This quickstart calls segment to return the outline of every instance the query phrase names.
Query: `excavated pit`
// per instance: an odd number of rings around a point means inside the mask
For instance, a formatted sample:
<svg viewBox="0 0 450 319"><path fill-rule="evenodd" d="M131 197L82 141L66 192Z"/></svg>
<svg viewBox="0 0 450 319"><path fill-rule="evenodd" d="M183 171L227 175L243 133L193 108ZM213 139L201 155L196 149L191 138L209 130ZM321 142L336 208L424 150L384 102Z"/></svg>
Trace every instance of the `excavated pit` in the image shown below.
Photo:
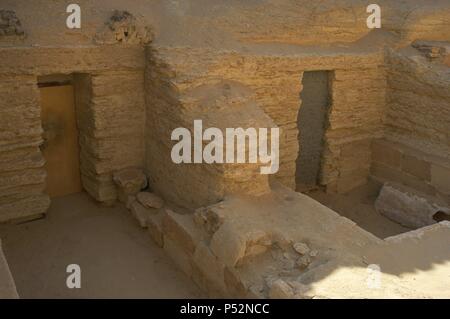
<svg viewBox="0 0 450 319"><path fill-rule="evenodd" d="M81 29L67 29L61 16L66 13L56 3L3 0L0 9L0 223L0 235L8 262L0 255L0 296L18 297L194 297L198 296L268 298L449 298L450 263L450 155L448 130L450 121L450 85L449 4L444 1L417 5L420 1L383 3L383 29L367 29L366 5L356 0L348 0L343 7L326 0L318 7L309 1L208 1L208 5L192 0L152 5L145 1L113 1L99 5L86 0L76 2L90 15L83 16ZM280 133L278 170L270 176L259 173L263 163L175 163L171 156L173 130L183 127L192 132L194 120L202 120L205 128L278 128ZM79 261L87 272L88 293L70 292L64 287L65 264ZM366 278L379 270L383 289L373 289ZM120 277L111 290L105 288L114 276ZM145 286L164 287L159 291L148 291ZM46 286L46 275L53 275ZM178 273L173 264L186 275Z"/></svg>

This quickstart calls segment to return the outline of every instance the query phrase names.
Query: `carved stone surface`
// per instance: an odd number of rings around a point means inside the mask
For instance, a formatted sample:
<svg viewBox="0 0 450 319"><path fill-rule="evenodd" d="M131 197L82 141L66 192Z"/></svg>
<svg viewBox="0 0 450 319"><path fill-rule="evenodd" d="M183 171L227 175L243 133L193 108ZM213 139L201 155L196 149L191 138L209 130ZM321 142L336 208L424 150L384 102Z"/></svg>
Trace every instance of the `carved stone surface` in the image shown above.
<svg viewBox="0 0 450 319"><path fill-rule="evenodd" d="M150 28L146 26L127 11L120 11L116 10L110 18L105 24L104 28L98 33L94 41L99 44L114 44L118 43L135 44L140 44L144 45L152 41L152 34Z"/></svg>
<svg viewBox="0 0 450 319"><path fill-rule="evenodd" d="M0 39L6 37L23 37L25 34L22 28L20 20L19 20L14 11L8 10L0 10Z"/></svg>

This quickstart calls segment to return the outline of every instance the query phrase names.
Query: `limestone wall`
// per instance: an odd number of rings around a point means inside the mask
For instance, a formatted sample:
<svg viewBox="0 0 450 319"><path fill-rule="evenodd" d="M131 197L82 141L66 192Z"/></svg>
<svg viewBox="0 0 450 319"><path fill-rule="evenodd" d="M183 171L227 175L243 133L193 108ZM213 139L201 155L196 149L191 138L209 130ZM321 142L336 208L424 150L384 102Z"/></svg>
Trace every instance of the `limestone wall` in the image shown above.
<svg viewBox="0 0 450 319"><path fill-rule="evenodd" d="M91 47L77 48L0 48L0 79L0 133L0 221L40 214L45 212L49 204L49 198L44 193L46 173L44 167L45 162L39 149L41 143L40 98L36 77L43 75L81 73L86 75L75 75L75 82L84 86L79 93L82 103L77 103L78 126L80 133L81 166L84 188L95 198L100 201L113 201L116 195L111 176L114 171L123 167L143 165L144 96L143 91L143 47L115 47L112 54L111 47Z"/></svg>
<svg viewBox="0 0 450 319"><path fill-rule="evenodd" d="M181 94L186 90L223 79L236 81L245 85L254 91L254 99L281 130L280 137L280 169L275 177L291 188L295 188L295 177L296 161L299 150L298 139L297 116L300 105L301 79L304 70L330 70L336 72L332 84L332 105L326 137L326 151L324 157L322 183L329 186L331 191L345 191L364 182L369 175L370 161L370 140L380 136L382 131L382 118L385 95L385 82L382 53L376 51L362 52L325 52L321 55L291 49L290 55L284 52L276 52L263 54L254 52L242 53L231 51L215 51L203 49L167 48L160 47L156 49L176 77L170 83L177 94Z"/></svg>
<svg viewBox="0 0 450 319"><path fill-rule="evenodd" d="M373 139L381 136L383 129L383 116L385 108L385 98L386 84L383 66L375 66L371 69L367 68L367 63L365 69L363 65L359 68L335 71L335 77L332 83L332 104L329 116L329 126L326 134L325 149L322 167L322 184L327 185L327 191L345 192L365 183L369 175L371 154L370 144Z"/></svg>
<svg viewBox="0 0 450 319"><path fill-rule="evenodd" d="M407 186L427 195L437 197L449 203L450 203L450 162L447 158L431 155L418 149L409 147L403 144L392 142L386 139L375 140L372 144L372 157L371 174L377 181L384 182L393 181Z"/></svg>
<svg viewBox="0 0 450 319"><path fill-rule="evenodd" d="M89 75L82 75L80 81L88 88L81 89L79 96L84 97L86 89L89 93L86 97L87 101L82 101L78 107L78 126L80 131L81 161L81 170L83 186L93 197L102 202L114 201L116 197L116 189L112 179L112 173L117 170L129 167L143 167L144 151L144 141L143 137L144 131L145 113L144 108L143 71L113 71Z"/></svg>
<svg viewBox="0 0 450 319"><path fill-rule="evenodd" d="M44 193L46 172L43 167L45 162L39 148L42 130L40 121L39 94L36 78L30 75L14 75L0 74L0 80L0 184L0 221L5 221L14 218L20 218L29 215L36 215L45 211L49 205L49 198Z"/></svg>
<svg viewBox="0 0 450 319"><path fill-rule="evenodd" d="M441 107L448 99L448 74L421 67L417 60L393 53L384 54L381 47L402 45L422 37L434 40L448 40L448 1L380 2L383 14L383 29L372 33L366 26L366 1L353 0L337 5L332 1L313 2L288 0L227 2L212 0L206 5L197 1L150 2L143 0L125 3L119 0L100 4L80 0L83 14L83 28L69 31L64 25L65 3L38 0L33 2L4 0L0 9L14 10L22 25L17 25L14 34L0 37L0 115L0 134L0 220L44 212L50 201L43 193L45 179L44 162L38 148L40 143L39 94L36 84L36 76L74 73L79 99L77 106L80 135L82 180L85 189L98 201L111 202L117 197L111 173L121 168L144 165L154 190L187 207L209 204L234 191L257 195L268 191L268 178L259 174L259 165L174 165L170 158L170 132L177 127L191 127L193 119L203 118L206 126L229 127L280 127L280 169L275 178L291 188L295 187L296 160L299 152L297 117L300 106L301 79L304 71L321 70L333 71L330 113L328 117L320 181L330 191L345 192L365 182L370 170L372 141L383 136L404 144L449 156L448 111ZM129 39L111 19L111 11L121 7L139 16L141 22L130 18L129 25L140 30L136 38ZM230 98L222 98L220 91L229 85L234 95ZM154 32L154 39L145 56L142 46L147 44ZM212 92L213 99L205 102L205 96Z"/></svg>
<svg viewBox="0 0 450 319"><path fill-rule="evenodd" d="M386 122L386 135L389 139L427 152L435 155L450 158L450 133L449 129L450 115L449 101L450 97L450 71L444 64L428 62L417 50L411 49L399 51L388 50L387 55L387 80L388 86Z"/></svg>
<svg viewBox="0 0 450 319"><path fill-rule="evenodd" d="M226 128L241 128L258 127L271 128L276 126L255 101L252 90L238 82L228 81L223 78L217 78L213 81L203 82L198 85L187 85L183 82L190 74L180 72L176 64L168 64L165 53L148 48L146 78L146 90L147 118L145 139L146 143L146 169L151 188L170 201L187 208L195 208L205 204L215 203L228 194L235 193L254 195L260 195L269 191L268 176L260 174L260 163L228 164L185 163L175 164L171 157L171 150L176 141L171 142L171 132L178 127L189 129L193 133L193 120L202 120L204 129L211 127L220 128L224 133ZM182 54L187 58L192 50L183 50ZM183 64L184 68L195 71L189 64Z"/></svg>
<svg viewBox="0 0 450 319"><path fill-rule="evenodd" d="M377 179L383 181L394 181L406 185L426 194L439 197L450 202L450 102L450 72L447 66L438 61L432 62L415 49L409 48L397 51L387 50L387 91L384 139L376 142L372 145L373 152L371 174Z"/></svg>

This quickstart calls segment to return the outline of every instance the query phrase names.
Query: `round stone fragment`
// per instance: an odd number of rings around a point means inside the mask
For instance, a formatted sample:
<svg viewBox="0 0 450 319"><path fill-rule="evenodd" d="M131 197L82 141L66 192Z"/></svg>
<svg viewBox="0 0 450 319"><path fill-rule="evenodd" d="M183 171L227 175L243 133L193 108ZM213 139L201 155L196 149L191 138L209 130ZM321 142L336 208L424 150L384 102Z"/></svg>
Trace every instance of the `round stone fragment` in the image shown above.
<svg viewBox="0 0 450 319"><path fill-rule="evenodd" d="M299 242L298 243L294 243L293 246L294 250L301 255L305 255L309 253L310 251L310 249L307 244Z"/></svg>

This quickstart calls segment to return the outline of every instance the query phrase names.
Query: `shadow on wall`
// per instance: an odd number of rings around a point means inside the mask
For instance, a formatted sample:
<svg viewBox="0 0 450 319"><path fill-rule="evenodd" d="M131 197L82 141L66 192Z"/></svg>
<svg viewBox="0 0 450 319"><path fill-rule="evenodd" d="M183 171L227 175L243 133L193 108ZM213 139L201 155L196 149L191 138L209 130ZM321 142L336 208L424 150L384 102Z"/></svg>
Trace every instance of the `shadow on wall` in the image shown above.
<svg viewBox="0 0 450 319"><path fill-rule="evenodd" d="M304 72L302 81L303 89L301 93L301 106L299 110L297 123L299 131L299 154L297 159L296 180L297 188L313 188L318 185L320 172L327 116L329 111L330 103L330 81L331 71L311 71Z"/></svg>

